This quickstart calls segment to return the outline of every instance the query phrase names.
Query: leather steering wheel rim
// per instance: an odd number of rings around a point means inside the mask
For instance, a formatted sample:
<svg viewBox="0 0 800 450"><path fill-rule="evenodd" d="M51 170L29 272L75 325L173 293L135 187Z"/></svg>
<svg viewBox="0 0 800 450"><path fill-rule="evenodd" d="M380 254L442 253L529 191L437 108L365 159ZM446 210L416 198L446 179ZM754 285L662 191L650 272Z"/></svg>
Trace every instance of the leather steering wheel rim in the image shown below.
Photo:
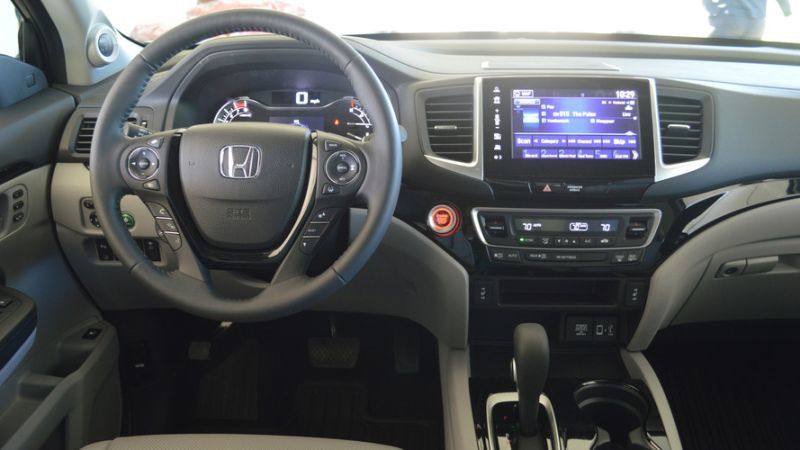
<svg viewBox="0 0 800 450"><path fill-rule="evenodd" d="M364 58L338 36L307 20L286 14L267 10L232 10L204 16L184 23L169 31L148 45L130 63L114 83L101 108L93 140L90 157L90 179L97 214L106 237L118 258L133 277L170 305L189 313L214 320L255 321L277 318L301 311L333 293L354 278L377 248L390 224L399 194L402 170L402 152L399 129L393 108L384 87ZM369 169L361 188L368 211L363 228L340 257L325 272L313 277L299 275L271 284L250 299L231 299L218 295L207 280L201 280L180 271L167 271L156 266L143 254L128 231L120 216L120 201L124 195L132 193L120 174L125 145L131 140L123 135L126 120L138 101L153 74L167 61L181 51L202 40L235 32L262 32L282 35L295 39L318 51L336 65L349 80L356 94L375 125L368 152L363 152Z"/></svg>

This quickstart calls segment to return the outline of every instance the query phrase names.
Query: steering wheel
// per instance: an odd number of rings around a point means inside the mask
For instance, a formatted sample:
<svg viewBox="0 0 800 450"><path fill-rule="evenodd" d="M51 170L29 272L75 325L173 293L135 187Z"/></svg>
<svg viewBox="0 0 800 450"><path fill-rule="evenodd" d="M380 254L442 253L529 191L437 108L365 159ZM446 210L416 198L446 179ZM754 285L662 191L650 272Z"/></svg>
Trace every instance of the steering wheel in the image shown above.
<svg viewBox="0 0 800 450"><path fill-rule="evenodd" d="M384 87L363 57L338 36L303 18L266 10L234 10L204 16L179 25L145 47L118 77L101 107L91 149L90 176L96 212L108 242L131 275L172 306L204 318L245 322L276 318L298 312L335 292L355 277L378 246L390 224L399 193L402 167L400 135L395 114ZM297 126L267 123L205 124L133 138L125 132L126 120L155 71L175 54L204 39L234 32L265 32L291 37L322 53L343 72L374 123L374 133L363 143L318 130L312 131ZM126 194L139 195L153 214L161 237L177 254L178 270L165 270L154 265L139 248L121 219L120 200ZM319 275L308 276L309 266L330 223L346 213L352 203L366 204L368 211L363 228L338 259ZM208 269L218 263L231 267L256 263L277 267L270 283L250 298L227 298L214 290Z"/></svg>

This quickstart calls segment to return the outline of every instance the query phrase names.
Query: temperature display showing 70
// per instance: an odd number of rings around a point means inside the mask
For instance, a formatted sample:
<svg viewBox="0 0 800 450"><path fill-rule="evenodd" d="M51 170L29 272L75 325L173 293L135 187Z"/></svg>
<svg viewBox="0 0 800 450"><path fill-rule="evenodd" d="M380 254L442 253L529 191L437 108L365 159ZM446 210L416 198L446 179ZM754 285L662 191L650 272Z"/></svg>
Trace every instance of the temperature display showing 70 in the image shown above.
<svg viewBox="0 0 800 450"><path fill-rule="evenodd" d="M577 233L596 234L617 233L619 226L619 219L596 219L550 218L530 218L514 217L514 228L517 233L524 234L559 233Z"/></svg>

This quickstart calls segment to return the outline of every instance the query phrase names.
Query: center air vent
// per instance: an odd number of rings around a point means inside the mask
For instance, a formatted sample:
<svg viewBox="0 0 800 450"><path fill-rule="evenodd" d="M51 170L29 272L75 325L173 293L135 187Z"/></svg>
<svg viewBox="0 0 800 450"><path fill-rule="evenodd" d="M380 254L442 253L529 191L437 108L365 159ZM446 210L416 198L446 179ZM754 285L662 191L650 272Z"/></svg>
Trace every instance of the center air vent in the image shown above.
<svg viewBox="0 0 800 450"><path fill-rule="evenodd" d="M473 138L473 98L471 94L460 95L427 98L425 105L427 130L431 151L438 156L460 162L469 162L473 160L474 153Z"/></svg>
<svg viewBox="0 0 800 450"><path fill-rule="evenodd" d="M673 164L692 160L699 157L702 149L703 131L703 105L700 100L685 98L665 96L658 96L658 103L663 164Z"/></svg>
<svg viewBox="0 0 800 450"><path fill-rule="evenodd" d="M84 117L81 121L74 145L74 151L77 153L90 153L93 135L97 120L97 118L91 117Z"/></svg>

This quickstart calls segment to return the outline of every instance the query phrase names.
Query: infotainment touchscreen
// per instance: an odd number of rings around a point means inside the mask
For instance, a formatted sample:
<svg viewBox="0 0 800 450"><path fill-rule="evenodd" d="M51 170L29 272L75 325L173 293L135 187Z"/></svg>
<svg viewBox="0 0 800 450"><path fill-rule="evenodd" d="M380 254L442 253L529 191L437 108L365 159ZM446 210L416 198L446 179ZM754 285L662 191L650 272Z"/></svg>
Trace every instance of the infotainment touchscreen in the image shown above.
<svg viewBox="0 0 800 450"><path fill-rule="evenodd" d="M530 77L526 78L482 78L483 144L486 177L524 179L549 178L570 179L608 179L653 177L654 169L653 128L649 80L616 78L568 78Z"/></svg>

